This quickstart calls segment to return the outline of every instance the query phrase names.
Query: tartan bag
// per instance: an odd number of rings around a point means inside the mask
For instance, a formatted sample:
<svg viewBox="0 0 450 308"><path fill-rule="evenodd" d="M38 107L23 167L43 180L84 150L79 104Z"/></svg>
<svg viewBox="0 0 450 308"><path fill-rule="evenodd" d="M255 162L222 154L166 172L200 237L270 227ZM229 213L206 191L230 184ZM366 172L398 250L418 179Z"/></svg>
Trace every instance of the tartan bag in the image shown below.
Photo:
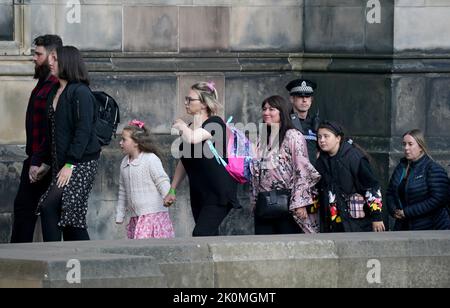
<svg viewBox="0 0 450 308"><path fill-rule="evenodd" d="M364 207L366 202L363 196L357 193L351 194L347 201L347 205L349 212L350 216L355 219L361 219L365 218L365 214Z"/></svg>

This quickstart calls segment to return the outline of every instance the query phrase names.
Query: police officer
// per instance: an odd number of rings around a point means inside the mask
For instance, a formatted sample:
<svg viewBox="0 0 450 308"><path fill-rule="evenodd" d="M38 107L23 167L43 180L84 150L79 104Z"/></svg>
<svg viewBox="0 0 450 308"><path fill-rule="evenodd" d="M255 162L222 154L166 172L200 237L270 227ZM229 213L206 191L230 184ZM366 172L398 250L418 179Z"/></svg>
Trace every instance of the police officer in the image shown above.
<svg viewBox="0 0 450 308"><path fill-rule="evenodd" d="M316 164L318 150L317 145L317 130L320 123L319 112L312 117L309 113L313 100L314 91L317 87L315 83L309 80L303 79L297 79L288 83L286 87L290 94L290 101L292 102L293 108L291 115L291 118L294 125L304 136L307 142L308 153L311 164Z"/></svg>

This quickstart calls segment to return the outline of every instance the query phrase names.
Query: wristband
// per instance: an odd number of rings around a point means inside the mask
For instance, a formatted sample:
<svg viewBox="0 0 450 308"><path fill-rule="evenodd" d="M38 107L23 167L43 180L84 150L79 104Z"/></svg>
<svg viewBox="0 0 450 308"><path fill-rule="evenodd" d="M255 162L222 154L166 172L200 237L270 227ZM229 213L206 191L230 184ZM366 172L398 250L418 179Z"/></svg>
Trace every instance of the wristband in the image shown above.
<svg viewBox="0 0 450 308"><path fill-rule="evenodd" d="M70 169L74 169L75 166L71 164L67 163L66 162L65 167Z"/></svg>
<svg viewBox="0 0 450 308"><path fill-rule="evenodd" d="M176 193L176 190L174 188L170 188L169 193L169 195L174 195L175 197Z"/></svg>

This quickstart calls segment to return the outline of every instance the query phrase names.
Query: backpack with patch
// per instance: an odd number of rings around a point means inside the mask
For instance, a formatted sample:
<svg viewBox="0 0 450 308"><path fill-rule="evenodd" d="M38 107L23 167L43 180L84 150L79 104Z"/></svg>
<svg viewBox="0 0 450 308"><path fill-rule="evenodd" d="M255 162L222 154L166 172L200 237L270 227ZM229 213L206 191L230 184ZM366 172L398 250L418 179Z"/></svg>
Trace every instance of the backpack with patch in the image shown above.
<svg viewBox="0 0 450 308"><path fill-rule="evenodd" d="M228 162L227 164L218 153L210 139L207 143L211 151L214 155L218 163L223 165L227 171L234 180L241 184L250 182L251 178L250 164L253 158L253 150L250 142L243 132L238 129L233 125L231 125L232 117L230 117L226 123L227 156Z"/></svg>
<svg viewBox="0 0 450 308"><path fill-rule="evenodd" d="M119 107L116 101L111 96L104 92L98 91L92 91L95 98L96 108L96 117L95 128L98 140L101 146L106 146L111 142L112 136L116 134L118 124L120 123Z"/></svg>

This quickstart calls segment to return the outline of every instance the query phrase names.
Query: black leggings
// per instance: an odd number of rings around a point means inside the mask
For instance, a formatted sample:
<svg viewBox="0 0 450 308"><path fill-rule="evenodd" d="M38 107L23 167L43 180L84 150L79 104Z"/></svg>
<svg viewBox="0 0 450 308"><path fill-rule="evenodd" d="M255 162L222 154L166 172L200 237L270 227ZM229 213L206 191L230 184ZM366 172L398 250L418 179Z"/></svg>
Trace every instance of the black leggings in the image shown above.
<svg viewBox="0 0 450 308"><path fill-rule="evenodd" d="M58 188L56 184L53 185L41 207L41 218L43 238L44 242L54 242L61 241L63 235L64 241L86 241L90 240L89 235L86 229L70 227L64 227L62 228L57 225L60 220L61 214L61 205L63 190L63 188Z"/></svg>
<svg viewBox="0 0 450 308"><path fill-rule="evenodd" d="M232 208L232 204L224 205L202 205L196 204L192 206L192 210L195 222L195 227L193 231L193 237L206 236L219 236L219 227Z"/></svg>

